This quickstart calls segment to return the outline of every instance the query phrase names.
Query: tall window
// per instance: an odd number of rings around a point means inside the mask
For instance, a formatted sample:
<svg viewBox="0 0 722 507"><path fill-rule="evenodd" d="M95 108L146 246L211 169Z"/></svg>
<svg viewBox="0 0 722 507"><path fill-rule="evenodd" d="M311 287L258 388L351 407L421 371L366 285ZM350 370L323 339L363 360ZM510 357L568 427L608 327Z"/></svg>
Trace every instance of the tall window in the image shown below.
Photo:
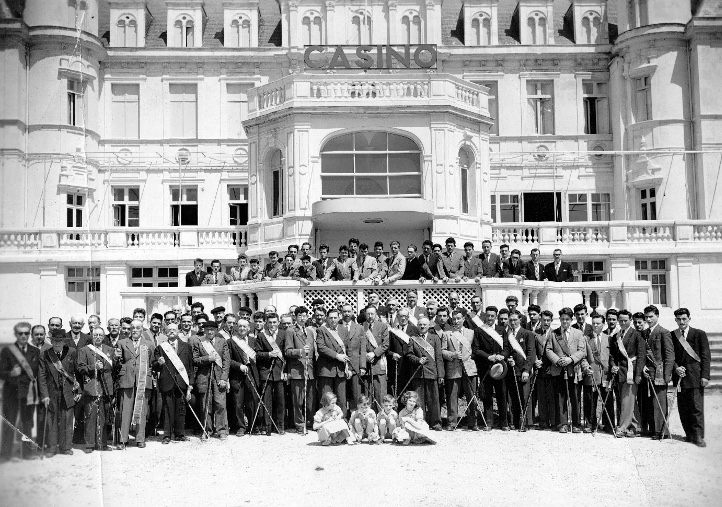
<svg viewBox="0 0 722 507"><path fill-rule="evenodd" d="M578 42L585 44L599 44L601 41L601 19L598 13L591 11L583 15L581 22L584 40Z"/></svg>
<svg viewBox="0 0 722 507"><path fill-rule="evenodd" d="M461 212L467 214L469 213L470 205L470 200L474 197L473 189L470 185L470 171L472 170L474 161L472 156L468 154L467 150L463 149L459 149L458 159L461 181Z"/></svg>
<svg viewBox="0 0 722 507"><path fill-rule="evenodd" d="M67 121L68 125L75 126L81 126L85 111L84 92L84 84L79 81L69 79L67 82L67 102L68 108Z"/></svg>
<svg viewBox="0 0 722 507"><path fill-rule="evenodd" d="M333 138L326 143L321 151L322 195L327 198L332 197L357 196L384 196L388 195L421 196L421 153L417 144L409 138L396 134L369 131L342 135Z"/></svg>
<svg viewBox="0 0 722 507"><path fill-rule="evenodd" d="M488 82L483 82L475 81L475 83L482 85L488 88L488 107L490 116L494 121L489 133L493 135L498 135L499 131L498 122L499 119L498 114L498 82L494 81Z"/></svg>
<svg viewBox="0 0 722 507"><path fill-rule="evenodd" d="M585 134L604 134L609 133L608 89L608 84L603 82L582 81L585 122Z"/></svg>
<svg viewBox="0 0 722 507"><path fill-rule="evenodd" d="M198 186L175 186L170 188L171 194L171 226L198 226Z"/></svg>
<svg viewBox="0 0 722 507"><path fill-rule="evenodd" d="M139 135L139 84L111 84L111 95L112 104L111 108L112 120L112 136L115 138L138 139Z"/></svg>
<svg viewBox="0 0 722 507"><path fill-rule="evenodd" d="M553 81L527 81L526 85L527 91L527 107L528 123L527 128L534 134L554 134L554 128Z"/></svg>
<svg viewBox="0 0 722 507"><path fill-rule="evenodd" d="M521 221L520 208L520 198L518 194L491 194L492 214L492 221L496 223L513 223Z"/></svg>
<svg viewBox="0 0 722 507"><path fill-rule="evenodd" d="M175 22L174 29L177 47L188 48L195 47L194 38L194 22L189 16L183 16Z"/></svg>
<svg viewBox="0 0 722 507"><path fill-rule="evenodd" d="M666 306L667 304L667 283L666 260L661 259L659 260L636 260L635 263L636 276L637 280L650 281L652 286L652 299L651 303Z"/></svg>
<svg viewBox="0 0 722 507"><path fill-rule="evenodd" d="M284 211L283 201L284 197L284 183L283 172L284 159L281 150L275 150L269 157L270 188L271 192L268 211L270 217L278 217L283 215Z"/></svg>
<svg viewBox="0 0 722 507"><path fill-rule="evenodd" d="M355 14L352 18L352 37L350 43L353 44L370 44L372 36L371 37L372 32L371 17L363 12Z"/></svg>
<svg viewBox="0 0 722 507"><path fill-rule="evenodd" d="M643 26L649 24L648 15L648 0L628 0L628 21L630 29Z"/></svg>
<svg viewBox="0 0 722 507"><path fill-rule="evenodd" d="M178 287L178 267L131 267L130 287Z"/></svg>
<svg viewBox="0 0 722 507"><path fill-rule="evenodd" d="M239 83L227 83L226 87L227 97L227 106L226 111L228 122L228 137L242 139L246 138L245 132L242 126L242 121L247 118L248 112L247 91L253 87L249 84Z"/></svg>
<svg viewBox="0 0 722 507"><path fill-rule="evenodd" d="M139 227L139 200L140 192L139 187L112 187L113 205L114 226L119 227Z"/></svg>
<svg viewBox="0 0 722 507"><path fill-rule="evenodd" d="M240 17L231 21L231 33L230 35L231 47L251 47L251 23L247 18Z"/></svg>
<svg viewBox="0 0 722 507"><path fill-rule="evenodd" d="M528 38L532 45L542 45L547 44L547 21L545 16L539 12L532 12L527 19L527 28L529 37Z"/></svg>
<svg viewBox="0 0 722 507"><path fill-rule="evenodd" d="M323 43L323 25L322 18L317 13L310 13L302 19L303 30L302 37L304 45L318 45Z"/></svg>
<svg viewBox="0 0 722 507"><path fill-rule="evenodd" d="M472 19L471 25L472 31L472 40L474 45L479 46L489 46L492 44L491 37L491 22L490 18L487 14L481 13Z"/></svg>
<svg viewBox="0 0 722 507"><path fill-rule="evenodd" d="M170 137L175 138L197 138L197 84L187 84L169 83L170 107Z"/></svg>
<svg viewBox="0 0 722 507"><path fill-rule="evenodd" d="M591 193L591 221L609 221L611 217L611 202L609 193Z"/></svg>
<svg viewBox="0 0 722 507"><path fill-rule="evenodd" d="M248 187L239 185L228 185L229 215L230 220L229 225L234 226L240 226L247 225L248 221Z"/></svg>
<svg viewBox="0 0 722 507"><path fill-rule="evenodd" d="M83 227L83 216L84 196L80 194L68 193L66 197L67 208L66 209L66 226L69 228L79 228Z"/></svg>
<svg viewBox="0 0 722 507"><path fill-rule="evenodd" d="M402 18L403 42L407 44L418 44L423 43L423 34L421 17L417 14L413 13L406 14Z"/></svg>
<svg viewBox="0 0 722 507"><path fill-rule="evenodd" d="M638 122L652 120L651 80L651 76L645 76L633 80L635 104L635 121Z"/></svg>
<svg viewBox="0 0 722 507"><path fill-rule="evenodd" d="M116 46L125 47L137 47L137 21L128 15L124 15L118 20L117 25L118 29L117 31L119 39Z"/></svg>
<svg viewBox="0 0 722 507"><path fill-rule="evenodd" d="M647 189L640 189L641 218L643 220L657 220L656 193L656 188L649 188Z"/></svg>

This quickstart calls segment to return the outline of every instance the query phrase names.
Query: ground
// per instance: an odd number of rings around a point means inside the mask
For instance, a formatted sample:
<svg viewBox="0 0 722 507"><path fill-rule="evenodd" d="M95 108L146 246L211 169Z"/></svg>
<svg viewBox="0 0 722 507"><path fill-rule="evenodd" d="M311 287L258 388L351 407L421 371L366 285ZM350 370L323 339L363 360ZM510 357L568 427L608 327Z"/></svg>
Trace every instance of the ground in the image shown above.
<svg viewBox="0 0 722 507"><path fill-rule="evenodd" d="M235 437L202 443L197 437L186 443L164 445L152 439L146 447L87 455L78 449L73 456L59 456L41 461L0 464L0 506L186 505L317 506L329 505L364 506L398 505L465 506L475 503L500 506L524 503L535 505L696 506L720 505L722 497L722 394L706 395L707 448L699 448L681 440L682 430L675 408L671 423L675 439L661 442L645 439L616 439L605 434L562 434L539 431L474 433L463 431L437 433L438 445L401 447L391 445L320 447L313 432L306 435Z"/></svg>

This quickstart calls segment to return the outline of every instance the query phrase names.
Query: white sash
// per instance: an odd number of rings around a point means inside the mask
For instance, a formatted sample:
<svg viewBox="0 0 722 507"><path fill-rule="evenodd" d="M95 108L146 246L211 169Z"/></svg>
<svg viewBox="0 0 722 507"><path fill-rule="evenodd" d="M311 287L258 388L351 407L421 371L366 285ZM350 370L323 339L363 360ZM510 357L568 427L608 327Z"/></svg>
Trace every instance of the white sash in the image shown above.
<svg viewBox="0 0 722 507"><path fill-rule="evenodd" d="M323 326L335 340L337 343L341 348L343 352L343 354L346 354L346 350L345 345L343 341L340 337L337 331L331 329L324 324Z"/></svg>
<svg viewBox="0 0 722 507"><path fill-rule="evenodd" d="M627 367L626 384L634 384L634 379L633 381L634 375L633 371L634 363L637 359L636 357L630 358L623 343L623 336L620 336L621 333L617 333L617 344L620 351L627 360ZM629 328L624 333L625 337Z"/></svg>
<svg viewBox="0 0 722 507"><path fill-rule="evenodd" d="M484 328L486 326L485 325L482 321L478 315L473 315L471 318L472 322L478 327L480 328Z"/></svg>
<svg viewBox="0 0 722 507"><path fill-rule="evenodd" d="M403 331L401 329L395 328L390 328L390 332L391 332L407 345L409 344L410 340L409 336Z"/></svg>
<svg viewBox="0 0 722 507"><path fill-rule="evenodd" d="M232 337L231 336L225 329L220 329L218 333L227 341L228 340Z"/></svg>
<svg viewBox="0 0 722 507"><path fill-rule="evenodd" d="M675 330L675 335L680 343L680 345L684 348L685 352L697 362L701 362L699 355L694 351L689 343L684 337L681 330Z"/></svg>
<svg viewBox="0 0 722 507"><path fill-rule="evenodd" d="M417 325L418 324L418 320L417 319L413 314L414 313L410 312L409 317L409 323L410 321L413 325Z"/></svg>
<svg viewBox="0 0 722 507"><path fill-rule="evenodd" d="M484 325L482 325L481 328L484 332L488 334L499 346L503 348L503 338L497 333L495 329L490 326Z"/></svg>
<svg viewBox="0 0 722 507"><path fill-rule="evenodd" d="M238 347L247 355L250 360L255 362L256 358L256 352L249 346L247 342L234 335L231 338Z"/></svg>
<svg viewBox="0 0 722 507"><path fill-rule="evenodd" d="M508 336L509 341L511 345L515 352L516 352L526 360L526 355L521 346L514 336L513 333L510 332Z"/></svg>
<svg viewBox="0 0 722 507"><path fill-rule="evenodd" d="M103 351L91 344L88 344L87 347L96 354L103 358L106 362L112 366L112 362L110 359Z"/></svg>
<svg viewBox="0 0 722 507"><path fill-rule="evenodd" d="M220 367L222 367L222 360L217 352L209 341L202 341L201 343L205 350L207 354L207 355L212 356L215 351L216 359L213 361Z"/></svg>
<svg viewBox="0 0 722 507"><path fill-rule="evenodd" d="M435 352L432 346L424 339L420 337L412 336L411 339L428 354L431 360L435 360Z"/></svg>
<svg viewBox="0 0 722 507"><path fill-rule="evenodd" d="M366 335L369 342L374 348L374 349L378 347L378 343L373 334L370 328L366 330ZM382 355L378 362L378 363L382 370L381 374L385 374L387 371L387 363L386 356Z"/></svg>
<svg viewBox="0 0 722 507"><path fill-rule="evenodd" d="M170 361L173 365L178 373L182 378L186 384L187 387L190 386L189 379L186 369L179 357L169 342L164 342L160 344L162 349L168 357Z"/></svg>

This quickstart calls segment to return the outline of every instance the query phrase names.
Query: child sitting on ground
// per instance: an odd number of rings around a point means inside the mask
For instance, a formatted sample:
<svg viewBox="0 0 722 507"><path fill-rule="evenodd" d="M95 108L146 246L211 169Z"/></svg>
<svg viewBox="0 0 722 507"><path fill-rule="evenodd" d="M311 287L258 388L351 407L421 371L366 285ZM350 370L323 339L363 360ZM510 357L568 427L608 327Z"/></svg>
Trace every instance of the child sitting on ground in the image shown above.
<svg viewBox="0 0 722 507"><path fill-rule="evenodd" d="M313 429L317 431L318 439L324 446L340 444L345 440L349 443L355 443L350 434L348 425L343 417L343 413L340 407L336 405L337 399L336 395L332 392L328 392L323 395L321 401L322 407L315 413L314 420Z"/></svg>
<svg viewBox="0 0 722 507"><path fill-rule="evenodd" d="M393 441L405 445L409 445L410 443L419 444L426 443L435 444L436 442L431 438L429 426L424 419L423 411L418 405L418 394L414 391L407 391L402 398L402 402L406 404L399 414L399 425L396 429L393 436Z"/></svg>
<svg viewBox="0 0 722 507"><path fill-rule="evenodd" d="M393 438L393 434L398 424L398 414L393 408L395 400L393 396L386 394L382 400L382 407L377 417L377 421L379 432L379 443L383 443L388 434L388 438Z"/></svg>
<svg viewBox="0 0 722 507"><path fill-rule="evenodd" d="M368 437L368 444L379 443L379 438L375 412L370 407L370 403L369 398L364 394L359 397L357 409L351 415L349 422L349 426L354 443L360 443L364 437Z"/></svg>

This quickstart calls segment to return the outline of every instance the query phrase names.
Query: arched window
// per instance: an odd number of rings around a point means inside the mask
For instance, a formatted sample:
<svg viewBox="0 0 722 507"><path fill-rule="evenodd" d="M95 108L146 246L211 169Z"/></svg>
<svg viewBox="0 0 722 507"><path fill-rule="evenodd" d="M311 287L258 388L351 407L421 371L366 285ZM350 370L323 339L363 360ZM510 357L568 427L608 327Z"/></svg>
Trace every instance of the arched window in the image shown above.
<svg viewBox="0 0 722 507"><path fill-rule="evenodd" d="M371 42L372 26L371 17L363 12L358 12L352 16L352 27L351 44L370 44Z"/></svg>
<svg viewBox="0 0 722 507"><path fill-rule="evenodd" d="M323 39L322 35L323 31L323 21L320 15L314 12L309 12L302 20L302 40L304 45L318 45L323 43Z"/></svg>
<svg viewBox="0 0 722 507"><path fill-rule="evenodd" d="M410 12L402 16L403 44L419 44L423 43L423 30L421 17L416 12Z"/></svg>
<svg viewBox="0 0 722 507"><path fill-rule="evenodd" d="M177 47L190 48L194 47L194 24L193 19L186 15L182 15L174 24L174 29L175 39L177 43Z"/></svg>
<svg viewBox="0 0 722 507"><path fill-rule="evenodd" d="M251 47L251 26L250 21L242 16L239 17L231 21L231 47Z"/></svg>
<svg viewBox="0 0 722 507"><path fill-rule="evenodd" d="M595 12L591 11L582 16L582 25L584 41L580 41L585 44L598 44L600 41L600 35L601 17Z"/></svg>
<svg viewBox="0 0 722 507"><path fill-rule="evenodd" d="M529 39L533 45L543 45L547 43L547 21L545 16L540 12L533 12L527 19L527 28L529 32Z"/></svg>
<svg viewBox="0 0 722 507"><path fill-rule="evenodd" d="M489 16L485 13L480 13L472 19L472 37L473 45L478 46L487 46L491 45L491 21Z"/></svg>
<svg viewBox="0 0 722 507"><path fill-rule="evenodd" d="M368 131L340 135L329 140L321 151L322 198L335 198L351 196L405 196L416 197L421 196L421 151L415 141L405 136L385 132Z"/></svg>
<svg viewBox="0 0 722 507"><path fill-rule="evenodd" d="M284 190L283 169L284 159L281 150L275 149L267 156L268 164L269 184L268 213L268 217L278 217L283 215L284 211L283 200L284 202Z"/></svg>
<svg viewBox="0 0 722 507"><path fill-rule="evenodd" d="M466 148L462 147L458 153L458 164L461 181L461 213L468 214L474 211L475 205L474 166L475 161L473 153Z"/></svg>
<svg viewBox="0 0 722 507"><path fill-rule="evenodd" d="M117 46L122 47L137 47L137 22L131 15L122 15L117 23L118 31L118 39Z"/></svg>

